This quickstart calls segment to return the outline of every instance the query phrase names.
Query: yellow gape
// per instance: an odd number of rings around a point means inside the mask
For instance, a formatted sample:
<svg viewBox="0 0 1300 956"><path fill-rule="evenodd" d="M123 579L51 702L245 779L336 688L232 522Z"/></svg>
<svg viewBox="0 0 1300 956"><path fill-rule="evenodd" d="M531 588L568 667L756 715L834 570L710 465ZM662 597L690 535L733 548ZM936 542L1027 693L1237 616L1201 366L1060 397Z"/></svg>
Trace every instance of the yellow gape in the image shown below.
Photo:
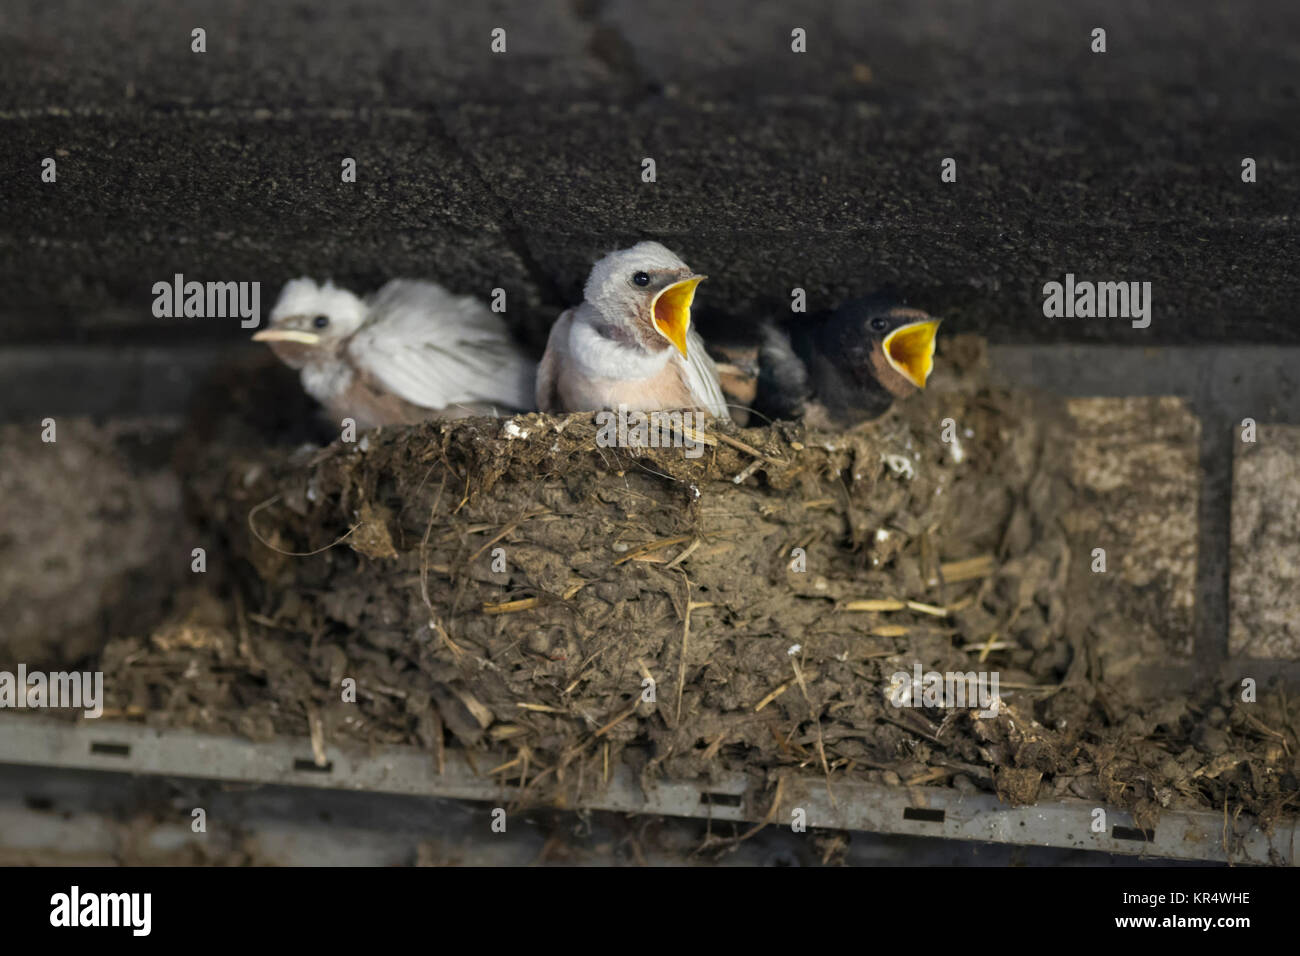
<svg viewBox="0 0 1300 956"><path fill-rule="evenodd" d="M696 287L707 276L693 276L666 287L655 298L652 305L654 323L657 330L674 345L684 357L687 353L687 343L686 338L690 320L690 311Z"/></svg>
<svg viewBox="0 0 1300 956"><path fill-rule="evenodd" d="M927 320L902 326L891 333L885 338L883 345L886 356L891 366L919 388L924 388L933 367L933 357L935 350L935 338L940 322L936 320Z"/></svg>

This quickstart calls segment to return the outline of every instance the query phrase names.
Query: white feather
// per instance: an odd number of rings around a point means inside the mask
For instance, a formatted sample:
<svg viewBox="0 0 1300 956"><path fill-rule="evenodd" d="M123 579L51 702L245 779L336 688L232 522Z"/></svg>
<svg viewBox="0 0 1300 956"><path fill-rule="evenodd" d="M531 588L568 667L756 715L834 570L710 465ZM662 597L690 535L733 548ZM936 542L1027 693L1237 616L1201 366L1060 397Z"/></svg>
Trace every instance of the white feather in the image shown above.
<svg viewBox="0 0 1300 956"><path fill-rule="evenodd" d="M366 308L362 299L349 291L335 286L331 280L319 285L308 277L288 281L283 288L270 316L272 326L285 317L323 314L331 318L330 334L340 336L351 334L365 321Z"/></svg>
<svg viewBox="0 0 1300 956"><path fill-rule="evenodd" d="M726 401L721 389L716 365L707 353L703 339L693 325L687 330L687 355L684 361L687 383L691 392L701 403L706 410L715 417L729 419L730 416Z"/></svg>
<svg viewBox="0 0 1300 956"><path fill-rule="evenodd" d="M596 330L595 323L600 320L596 310L590 303L585 302L575 310L567 341L563 344L576 372L591 378L638 380L650 378L661 372L676 353L674 349L665 349L655 352L647 352L607 337Z"/></svg>
<svg viewBox="0 0 1300 956"><path fill-rule="evenodd" d="M348 348L352 361L392 392L417 405L433 409L486 404L505 410L532 408L536 365L518 348L501 318L472 296L457 297L435 283L416 280L393 280L380 289L370 301L370 314L365 325L353 337Z"/></svg>

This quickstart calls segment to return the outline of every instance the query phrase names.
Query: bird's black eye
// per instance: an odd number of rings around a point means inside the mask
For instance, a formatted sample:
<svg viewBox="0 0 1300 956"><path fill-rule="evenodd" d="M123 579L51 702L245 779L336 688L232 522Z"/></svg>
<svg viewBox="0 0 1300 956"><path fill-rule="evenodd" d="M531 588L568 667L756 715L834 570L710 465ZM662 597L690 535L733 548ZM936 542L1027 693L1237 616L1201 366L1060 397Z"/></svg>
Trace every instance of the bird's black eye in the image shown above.
<svg viewBox="0 0 1300 956"><path fill-rule="evenodd" d="M315 316L312 321L313 326L318 329L323 329L329 325L329 317L323 314Z"/></svg>
<svg viewBox="0 0 1300 956"><path fill-rule="evenodd" d="M887 319L877 315L870 320L870 326L873 331L880 332L886 331L889 327L889 323Z"/></svg>
<svg viewBox="0 0 1300 956"><path fill-rule="evenodd" d="M647 286L650 281L649 275L645 272L636 272L633 277L633 282L639 286Z"/></svg>

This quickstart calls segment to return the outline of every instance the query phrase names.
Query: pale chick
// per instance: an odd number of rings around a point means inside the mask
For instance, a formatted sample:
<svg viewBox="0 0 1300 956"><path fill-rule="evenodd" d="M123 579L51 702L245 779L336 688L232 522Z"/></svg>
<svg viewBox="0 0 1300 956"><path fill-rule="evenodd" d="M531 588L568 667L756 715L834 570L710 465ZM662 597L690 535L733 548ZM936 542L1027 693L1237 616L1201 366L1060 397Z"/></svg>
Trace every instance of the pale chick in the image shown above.
<svg viewBox="0 0 1300 956"><path fill-rule="evenodd" d="M705 277L694 273L678 257L658 242L642 242L631 248L611 253L594 265L584 289L584 303L563 313L553 326L537 377L536 404L542 412L593 411L626 406L631 412L694 408L720 418L730 418L714 364L705 350L703 340L691 326L691 308L696 287Z"/></svg>
<svg viewBox="0 0 1300 956"><path fill-rule="evenodd" d="M268 343L282 361L301 372L303 387L337 421L351 417L360 429L432 419L508 413L531 409L537 366L516 344L500 316L472 297L454 295L432 281L391 280L367 301L344 289L303 278L287 282L271 314L269 326L253 335L254 340Z"/></svg>

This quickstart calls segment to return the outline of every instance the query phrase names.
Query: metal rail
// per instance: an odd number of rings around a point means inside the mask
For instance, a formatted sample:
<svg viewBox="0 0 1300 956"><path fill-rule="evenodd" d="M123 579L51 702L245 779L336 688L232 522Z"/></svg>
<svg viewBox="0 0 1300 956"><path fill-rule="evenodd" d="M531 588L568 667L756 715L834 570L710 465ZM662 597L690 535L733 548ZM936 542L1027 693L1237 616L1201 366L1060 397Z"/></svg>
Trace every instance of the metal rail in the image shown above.
<svg viewBox="0 0 1300 956"><path fill-rule="evenodd" d="M989 794L966 794L948 788L883 786L845 781L833 782L831 796L820 776L802 774L788 779L772 825L790 826L795 809L802 810L807 827L923 836L1014 845L1044 846L1173 859L1296 866L1297 820L1279 823L1267 835L1249 818L1226 821L1221 813L1198 811L1164 811L1154 831L1141 832L1127 812L1105 808L1105 830L1094 833L1095 805L1082 801L1047 802L1028 807L1008 807ZM429 753L409 746L355 750L326 746L327 766L317 766L307 739L280 739L263 743L180 730L162 730L121 723L74 724L44 718L0 716L0 763L213 780L440 797L504 805L517 795L517 788L482 778L457 751L448 751L444 773L438 774ZM620 768L605 788L581 801L583 809L757 823L768 815L772 793L753 793L745 777L731 774L707 783L659 782L643 790L628 768Z"/></svg>

